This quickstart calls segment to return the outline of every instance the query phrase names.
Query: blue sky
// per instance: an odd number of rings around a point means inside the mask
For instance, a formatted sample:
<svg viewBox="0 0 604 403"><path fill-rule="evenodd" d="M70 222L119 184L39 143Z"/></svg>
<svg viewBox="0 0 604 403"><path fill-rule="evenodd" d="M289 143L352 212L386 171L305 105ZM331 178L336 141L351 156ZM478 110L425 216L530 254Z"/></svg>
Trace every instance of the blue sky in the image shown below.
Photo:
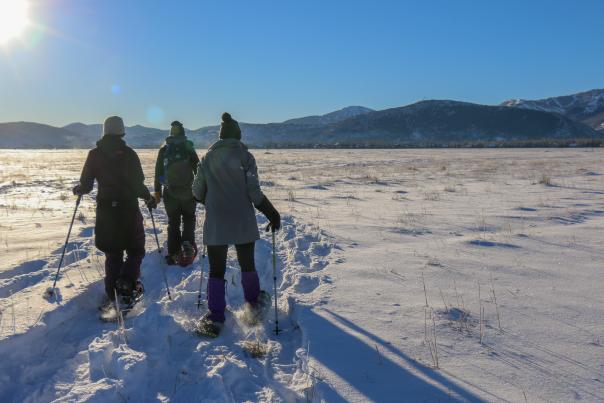
<svg viewBox="0 0 604 403"><path fill-rule="evenodd" d="M236 119L248 122L269 122L313 114L321 114L350 105L361 105L377 109L400 106L424 99L453 99L492 104L511 98L540 98L604 87L604 1L532 1L446 0L424 1L232 0L226 1L94 0L31 0L31 17L36 26L0 49L0 122L23 120L62 125L79 120L86 123L100 122L107 115L120 114L128 123L167 128L171 120L180 119L190 128L218 123L221 111L230 111Z"/></svg>

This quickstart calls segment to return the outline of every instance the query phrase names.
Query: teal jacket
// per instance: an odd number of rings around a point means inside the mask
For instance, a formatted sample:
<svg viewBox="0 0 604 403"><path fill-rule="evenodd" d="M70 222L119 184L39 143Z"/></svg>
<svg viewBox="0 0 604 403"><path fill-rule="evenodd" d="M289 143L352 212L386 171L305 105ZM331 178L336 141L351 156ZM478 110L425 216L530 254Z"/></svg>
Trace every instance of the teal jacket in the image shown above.
<svg viewBox="0 0 604 403"><path fill-rule="evenodd" d="M195 174L199 161L198 155L195 151L193 143L183 135L181 136L170 136L166 138L165 143L160 149L158 155L155 166L155 171L154 190L160 194L162 194L162 179L165 175L164 168L164 157L167 147L171 144L186 142L192 173Z"/></svg>

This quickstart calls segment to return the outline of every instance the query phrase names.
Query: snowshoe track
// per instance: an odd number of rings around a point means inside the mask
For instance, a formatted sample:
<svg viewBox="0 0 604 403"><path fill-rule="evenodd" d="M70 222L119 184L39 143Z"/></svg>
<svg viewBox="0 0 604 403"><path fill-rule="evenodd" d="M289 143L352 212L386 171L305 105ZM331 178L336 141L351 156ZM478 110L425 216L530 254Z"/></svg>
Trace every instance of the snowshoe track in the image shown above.
<svg viewBox="0 0 604 403"><path fill-rule="evenodd" d="M6 360L13 372L0 377L0 401L105 401L117 399L139 401L155 400L170 401L290 401L303 400L308 377L303 360L305 339L296 317L296 305L311 303L313 291L330 286L329 281L320 271L328 265L333 244L325 234L309 225L297 222L292 217L284 217L282 230L277 236L280 329L284 330L277 338L274 334L273 310L261 325L249 327L239 320L244 303L240 273L234 251L230 250L227 267L227 321L220 337L214 340L200 338L193 331L195 322L206 312L205 304L199 311L196 305L199 282L199 255L192 266L185 268L166 268L150 237L146 240L148 251L142 267L142 279L146 287L145 299L127 317L124 332L118 330L116 324L99 322L97 306L102 294L102 285L96 270L75 259L65 272L69 277L59 280L65 299L40 316L38 325L0 341L0 353ZM267 235L257 242L256 261L262 288L273 294L271 242ZM35 299L48 284L50 265L44 264L35 271L47 279L23 291ZM243 347L246 342L258 343L264 353L257 358ZM69 288L82 269L96 279L87 284L81 281ZM174 300L168 301L161 270L166 270ZM84 259L92 252L90 244L74 244L74 250L84 251ZM206 260L203 293L204 302L208 266ZM259 217L260 225L266 220Z"/></svg>

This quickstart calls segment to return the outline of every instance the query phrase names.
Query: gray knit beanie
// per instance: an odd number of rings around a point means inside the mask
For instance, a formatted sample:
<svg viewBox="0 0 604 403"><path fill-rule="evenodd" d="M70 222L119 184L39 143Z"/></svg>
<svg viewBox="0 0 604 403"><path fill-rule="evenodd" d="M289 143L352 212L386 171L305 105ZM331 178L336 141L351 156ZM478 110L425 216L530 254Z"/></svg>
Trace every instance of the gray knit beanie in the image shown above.
<svg viewBox="0 0 604 403"><path fill-rule="evenodd" d="M110 136L125 136L125 128L124 123L121 117L117 116L111 116L106 118L103 125L103 135L105 136L109 135Z"/></svg>

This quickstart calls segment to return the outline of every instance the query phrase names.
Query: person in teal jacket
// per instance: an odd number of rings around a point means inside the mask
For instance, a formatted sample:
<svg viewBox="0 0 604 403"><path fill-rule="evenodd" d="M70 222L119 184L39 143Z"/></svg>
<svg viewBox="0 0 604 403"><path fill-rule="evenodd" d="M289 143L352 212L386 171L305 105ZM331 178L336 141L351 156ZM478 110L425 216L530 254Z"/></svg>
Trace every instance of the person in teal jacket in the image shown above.
<svg viewBox="0 0 604 403"><path fill-rule="evenodd" d="M168 219L168 254L165 261L170 265L178 263L182 266L186 266L192 263L197 253L197 246L195 241L196 203L190 190L199 161L192 142L187 139L182 123L175 121L171 124L170 134L166 139L164 145L160 148L156 162L155 170L154 196L158 204L162 197Z"/></svg>

